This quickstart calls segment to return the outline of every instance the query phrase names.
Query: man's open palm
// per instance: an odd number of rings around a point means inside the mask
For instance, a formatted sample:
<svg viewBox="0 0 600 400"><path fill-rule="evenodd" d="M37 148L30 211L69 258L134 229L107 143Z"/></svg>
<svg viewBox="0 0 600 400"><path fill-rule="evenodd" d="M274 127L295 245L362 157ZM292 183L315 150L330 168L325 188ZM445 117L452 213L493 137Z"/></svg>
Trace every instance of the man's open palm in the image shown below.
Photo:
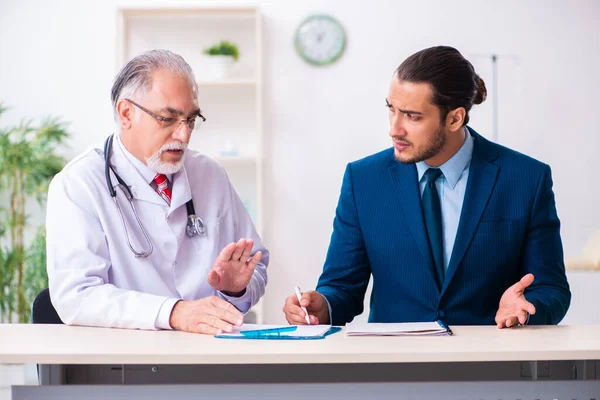
<svg viewBox="0 0 600 400"><path fill-rule="evenodd" d="M251 259L250 256L253 246L253 240L241 238L237 243L231 243L225 247L217 258L212 269L208 275L208 283L215 289L233 295L238 295L242 293L247 286L251 279L255 268L263 255L259 250Z"/></svg>
<svg viewBox="0 0 600 400"><path fill-rule="evenodd" d="M532 315L536 312L534 305L526 300L524 293L525 289L533 283L534 279L534 274L526 274L521 280L510 287L505 291L501 298L495 320L498 328L510 327L518 324L519 323L524 324L527 320L527 313Z"/></svg>

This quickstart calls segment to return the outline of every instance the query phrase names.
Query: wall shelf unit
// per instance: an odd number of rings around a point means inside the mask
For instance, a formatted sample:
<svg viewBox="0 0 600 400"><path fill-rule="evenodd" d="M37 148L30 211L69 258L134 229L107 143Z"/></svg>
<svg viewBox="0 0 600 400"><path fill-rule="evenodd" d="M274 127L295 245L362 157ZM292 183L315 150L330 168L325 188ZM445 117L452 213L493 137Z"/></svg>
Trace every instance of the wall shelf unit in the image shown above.
<svg viewBox="0 0 600 400"><path fill-rule="evenodd" d="M153 5L145 7L121 8L117 10L117 70L137 54L153 49L164 48L179 54L192 66L199 88L199 106L207 120L192 136L189 147L214 159L225 168L230 179L249 212L259 233L263 238L262 163L263 133L262 110L263 99L262 86L262 29L259 9L254 7L192 6L188 3L179 5L169 4L165 6ZM222 40L227 40L238 45L240 56L238 62L233 64L226 78L215 80L211 72L210 60L202 50ZM263 308L260 302L246 317L247 322L263 323Z"/></svg>

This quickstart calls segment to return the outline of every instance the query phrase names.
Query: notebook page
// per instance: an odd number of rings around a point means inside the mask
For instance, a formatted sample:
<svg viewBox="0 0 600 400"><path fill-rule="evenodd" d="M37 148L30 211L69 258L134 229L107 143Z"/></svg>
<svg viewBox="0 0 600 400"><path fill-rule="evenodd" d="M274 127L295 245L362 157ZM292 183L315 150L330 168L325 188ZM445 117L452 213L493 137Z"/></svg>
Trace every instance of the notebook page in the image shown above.
<svg viewBox="0 0 600 400"><path fill-rule="evenodd" d="M347 325L345 331L347 336L410 336L447 334L447 330L443 328L436 322L414 323L358 323L351 323Z"/></svg>

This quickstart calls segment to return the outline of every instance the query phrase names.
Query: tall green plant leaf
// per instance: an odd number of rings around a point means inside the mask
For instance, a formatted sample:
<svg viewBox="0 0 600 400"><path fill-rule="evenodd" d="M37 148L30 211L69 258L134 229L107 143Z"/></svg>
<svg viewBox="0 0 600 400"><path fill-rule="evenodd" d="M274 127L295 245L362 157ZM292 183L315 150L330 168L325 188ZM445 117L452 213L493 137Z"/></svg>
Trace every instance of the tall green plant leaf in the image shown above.
<svg viewBox="0 0 600 400"><path fill-rule="evenodd" d="M4 214L0 227L5 232L0 237L0 306L1 319L10 320L15 312L20 323L29 321L31 301L39 291L47 285L46 269L45 236L44 232L38 233L28 247L25 241L25 229L29 221L26 211L26 203L29 198L36 198L42 207L45 203L49 182L63 167L65 160L57 154L57 150L62 146L69 136L64 124L57 119L47 118L38 127L30 120L23 120L17 127L0 129L0 192L0 200L8 203L3 205ZM0 116L8 109L0 104Z"/></svg>

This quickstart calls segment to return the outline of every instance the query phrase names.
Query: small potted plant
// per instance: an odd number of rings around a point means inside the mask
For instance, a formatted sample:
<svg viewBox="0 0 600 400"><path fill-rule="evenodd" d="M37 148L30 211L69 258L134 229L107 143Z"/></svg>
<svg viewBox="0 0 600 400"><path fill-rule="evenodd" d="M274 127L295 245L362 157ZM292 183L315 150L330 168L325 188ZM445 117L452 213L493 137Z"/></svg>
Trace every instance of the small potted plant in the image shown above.
<svg viewBox="0 0 600 400"><path fill-rule="evenodd" d="M204 54L208 55L211 65L213 79L218 80L225 79L232 64L239 59L239 51L237 45L224 40L208 48L204 49Z"/></svg>

